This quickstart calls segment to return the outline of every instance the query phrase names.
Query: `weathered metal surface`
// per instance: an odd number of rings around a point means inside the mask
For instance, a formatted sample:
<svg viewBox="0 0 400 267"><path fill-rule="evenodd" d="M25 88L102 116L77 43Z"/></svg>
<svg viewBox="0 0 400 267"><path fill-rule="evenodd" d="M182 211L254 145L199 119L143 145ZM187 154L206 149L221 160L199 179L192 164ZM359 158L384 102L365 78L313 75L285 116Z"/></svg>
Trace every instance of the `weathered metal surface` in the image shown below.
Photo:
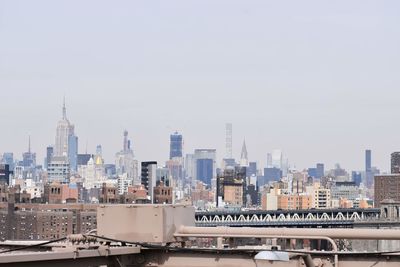
<svg viewBox="0 0 400 267"><path fill-rule="evenodd" d="M43 266L47 264L53 264L53 266L68 266L63 264L67 263L70 264L69 266L76 266L81 265L86 262L94 263L95 261L100 263L93 266L95 266L102 264L108 264L113 257L120 256L135 255L140 253L141 249L138 247L100 247L97 249L80 249L74 250L72 247L60 250L48 252L21 252L21 251L14 253L2 254L0 257L0 266ZM82 265L85 266L92 266L92 265Z"/></svg>
<svg viewBox="0 0 400 267"><path fill-rule="evenodd" d="M98 213L97 217L98 223L97 233L101 236L133 242L165 243L174 241L174 233L183 225L194 226L194 207L175 205L111 205L105 206L103 205L98 208Z"/></svg>

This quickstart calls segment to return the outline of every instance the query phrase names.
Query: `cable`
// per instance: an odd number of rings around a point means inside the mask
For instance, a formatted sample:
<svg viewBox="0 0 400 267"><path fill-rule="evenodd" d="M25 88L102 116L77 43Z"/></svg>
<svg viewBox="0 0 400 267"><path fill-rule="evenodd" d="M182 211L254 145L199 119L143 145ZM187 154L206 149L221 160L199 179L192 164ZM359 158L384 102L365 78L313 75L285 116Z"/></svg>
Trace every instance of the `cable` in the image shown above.
<svg viewBox="0 0 400 267"><path fill-rule="evenodd" d="M63 241L67 239L67 237L63 237L63 238L54 239L52 240L37 244L25 246L13 249L6 250L4 251L0 251L0 254L8 253L21 250L43 246L49 244L58 242Z"/></svg>
<svg viewBox="0 0 400 267"><path fill-rule="evenodd" d="M340 255L379 255L400 253L400 250L388 251L366 252L339 251L335 252L336 251L315 251L293 250L286 250L264 249L259 250L243 249L230 250L224 249L190 248L169 247L171 246L156 245L147 243L138 242L134 242L123 240L116 239L90 234L89 236L108 241L113 242L117 242L126 244L130 244L138 246L141 246L145 248L160 249L171 251L181 251L194 252L192 251L200 252L204 252L213 253L211 252L219 253L223 252L228 253L233 252L237 253L238 252L242 252L246 253L250 252L257 253L261 251L265 251L294 253L308 255L324 255L328 254L333 255L335 254Z"/></svg>

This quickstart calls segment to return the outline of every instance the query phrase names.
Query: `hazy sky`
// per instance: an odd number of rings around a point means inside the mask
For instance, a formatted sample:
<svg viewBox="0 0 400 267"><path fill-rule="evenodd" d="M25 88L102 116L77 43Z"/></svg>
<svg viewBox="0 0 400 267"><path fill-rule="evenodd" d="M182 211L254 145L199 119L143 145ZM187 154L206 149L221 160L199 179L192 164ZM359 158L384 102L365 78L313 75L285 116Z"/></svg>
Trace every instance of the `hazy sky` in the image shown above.
<svg viewBox="0 0 400 267"><path fill-rule="evenodd" d="M390 152L400 149L399 99L400 95L400 1L265 1L204 1L70 1L34 1L0 0L0 152L13 151L20 158L27 147L28 134L32 139L32 147L41 162L47 145L54 143L56 123L61 117L62 97L66 96L68 117L74 124L80 143L79 151L84 153L87 141L89 152L94 152L96 144L102 144L106 162L113 162L115 153L122 148L122 131L128 129L138 159L165 161L169 152L169 134L178 129L184 136L186 153L202 147L217 148L219 159L225 154L225 122L233 122L234 155L239 158L242 142L245 137L250 159L265 165L267 152L277 148L282 149L292 165L302 169L323 161L329 167L338 162L347 169L364 169L364 149L373 149L373 164L388 171Z"/></svg>

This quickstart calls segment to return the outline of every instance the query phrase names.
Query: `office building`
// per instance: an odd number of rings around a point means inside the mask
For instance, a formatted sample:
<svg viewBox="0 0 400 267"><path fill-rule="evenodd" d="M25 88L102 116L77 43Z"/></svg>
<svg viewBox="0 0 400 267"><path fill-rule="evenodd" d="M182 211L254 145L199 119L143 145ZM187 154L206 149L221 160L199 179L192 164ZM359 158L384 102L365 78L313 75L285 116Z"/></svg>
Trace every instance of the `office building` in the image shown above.
<svg viewBox="0 0 400 267"><path fill-rule="evenodd" d="M52 156L53 158L54 152L54 147L52 146L48 146L46 149L45 167L46 171L48 169L48 165L51 161Z"/></svg>
<svg viewBox="0 0 400 267"><path fill-rule="evenodd" d="M157 162L155 161L148 161L146 162L141 162L141 183L145 188L149 197L151 203L153 203L154 199L154 187L156 186L157 176Z"/></svg>
<svg viewBox="0 0 400 267"><path fill-rule="evenodd" d="M271 156L272 158L272 164L271 164L273 168L275 168L282 169L283 159L283 155L281 150L276 150L278 149L274 150L273 151Z"/></svg>
<svg viewBox="0 0 400 267"><path fill-rule="evenodd" d="M274 167L270 168L264 168L264 184L274 181L279 181L282 177L282 170L278 168Z"/></svg>
<svg viewBox="0 0 400 267"><path fill-rule="evenodd" d="M195 179L199 181L201 181L209 185L211 185L211 180L216 177L216 150L214 149L195 149L194 155L195 169Z"/></svg>
<svg viewBox="0 0 400 267"><path fill-rule="evenodd" d="M201 181L206 184L211 185L211 180L212 180L214 176L214 172L213 167L214 169L214 164L213 159L197 159L196 162L196 176L198 181Z"/></svg>
<svg viewBox="0 0 400 267"><path fill-rule="evenodd" d="M317 163L316 166L316 176L315 178L319 179L324 176L324 164L322 163Z"/></svg>
<svg viewBox="0 0 400 267"><path fill-rule="evenodd" d="M51 161L48 165L48 171L47 169L48 175L48 181L51 182L55 181L62 182L69 182L70 174L70 166L67 157L63 156L57 157L59 156L54 156Z"/></svg>
<svg viewBox="0 0 400 267"><path fill-rule="evenodd" d="M87 165L88 161L95 155L91 154L78 154L77 157L77 166L86 165Z"/></svg>
<svg viewBox="0 0 400 267"><path fill-rule="evenodd" d="M317 174L317 169L315 168L308 168L307 172L309 177L316 178Z"/></svg>
<svg viewBox="0 0 400 267"><path fill-rule="evenodd" d="M249 177L253 176L257 176L257 162L249 162L249 166L246 169L246 176Z"/></svg>
<svg viewBox="0 0 400 267"><path fill-rule="evenodd" d="M182 135L177 132L174 132L176 133L170 135L170 155L169 159L178 158L182 158L183 156L183 140Z"/></svg>
<svg viewBox="0 0 400 267"><path fill-rule="evenodd" d="M9 165L9 169L12 170L13 170L15 166L14 161L13 153L11 152L5 152L7 153L3 153L3 156L2 163L5 164Z"/></svg>
<svg viewBox="0 0 400 267"><path fill-rule="evenodd" d="M68 136L68 158L71 170L71 171L75 172L77 171L78 161L77 156L78 158L78 138L77 136L72 134Z"/></svg>
<svg viewBox="0 0 400 267"><path fill-rule="evenodd" d="M350 182L346 181L344 182L340 182L336 181L331 187L331 199L339 200L341 199L345 199L349 201L355 202L357 200L356 199L360 198L360 190L358 186L357 186L355 182Z"/></svg>
<svg viewBox="0 0 400 267"><path fill-rule="evenodd" d="M9 168L9 165L7 164L0 164L0 184L5 184L9 185L10 178L10 174L12 173Z"/></svg>
<svg viewBox="0 0 400 267"><path fill-rule="evenodd" d="M161 183L163 183L163 185L168 187L172 185L170 177L170 169L167 167L158 167L156 171L156 185L158 185Z"/></svg>
<svg viewBox="0 0 400 267"><path fill-rule="evenodd" d="M352 171L352 180L355 184L355 185L359 187L362 181L362 173L357 171Z"/></svg>
<svg viewBox="0 0 400 267"><path fill-rule="evenodd" d="M365 182L364 184L368 187L366 188L371 188L372 184L373 186L374 179L374 175L372 171L372 154L371 150L366 150L365 153Z"/></svg>
<svg viewBox="0 0 400 267"><path fill-rule="evenodd" d="M232 123L227 123L226 126L226 154L225 158L228 159L232 159L233 155L232 151L233 143L233 137Z"/></svg>
<svg viewBox="0 0 400 267"><path fill-rule="evenodd" d="M391 155L391 172L392 174L396 174L400 173L400 152L393 152Z"/></svg>

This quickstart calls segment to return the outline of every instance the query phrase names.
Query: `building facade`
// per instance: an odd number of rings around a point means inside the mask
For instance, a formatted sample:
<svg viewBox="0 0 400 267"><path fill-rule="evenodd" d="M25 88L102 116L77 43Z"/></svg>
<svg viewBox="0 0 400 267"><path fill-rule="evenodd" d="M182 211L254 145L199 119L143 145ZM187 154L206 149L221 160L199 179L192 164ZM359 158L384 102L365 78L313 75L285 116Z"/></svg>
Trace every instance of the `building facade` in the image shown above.
<svg viewBox="0 0 400 267"><path fill-rule="evenodd" d="M391 172L392 174L396 174L400 173L400 152L393 152L391 155Z"/></svg>
<svg viewBox="0 0 400 267"><path fill-rule="evenodd" d="M381 207L381 203L385 200L389 200L400 201L400 174L388 174L384 175L377 175L374 177L375 181L374 192L374 205L377 209Z"/></svg>

